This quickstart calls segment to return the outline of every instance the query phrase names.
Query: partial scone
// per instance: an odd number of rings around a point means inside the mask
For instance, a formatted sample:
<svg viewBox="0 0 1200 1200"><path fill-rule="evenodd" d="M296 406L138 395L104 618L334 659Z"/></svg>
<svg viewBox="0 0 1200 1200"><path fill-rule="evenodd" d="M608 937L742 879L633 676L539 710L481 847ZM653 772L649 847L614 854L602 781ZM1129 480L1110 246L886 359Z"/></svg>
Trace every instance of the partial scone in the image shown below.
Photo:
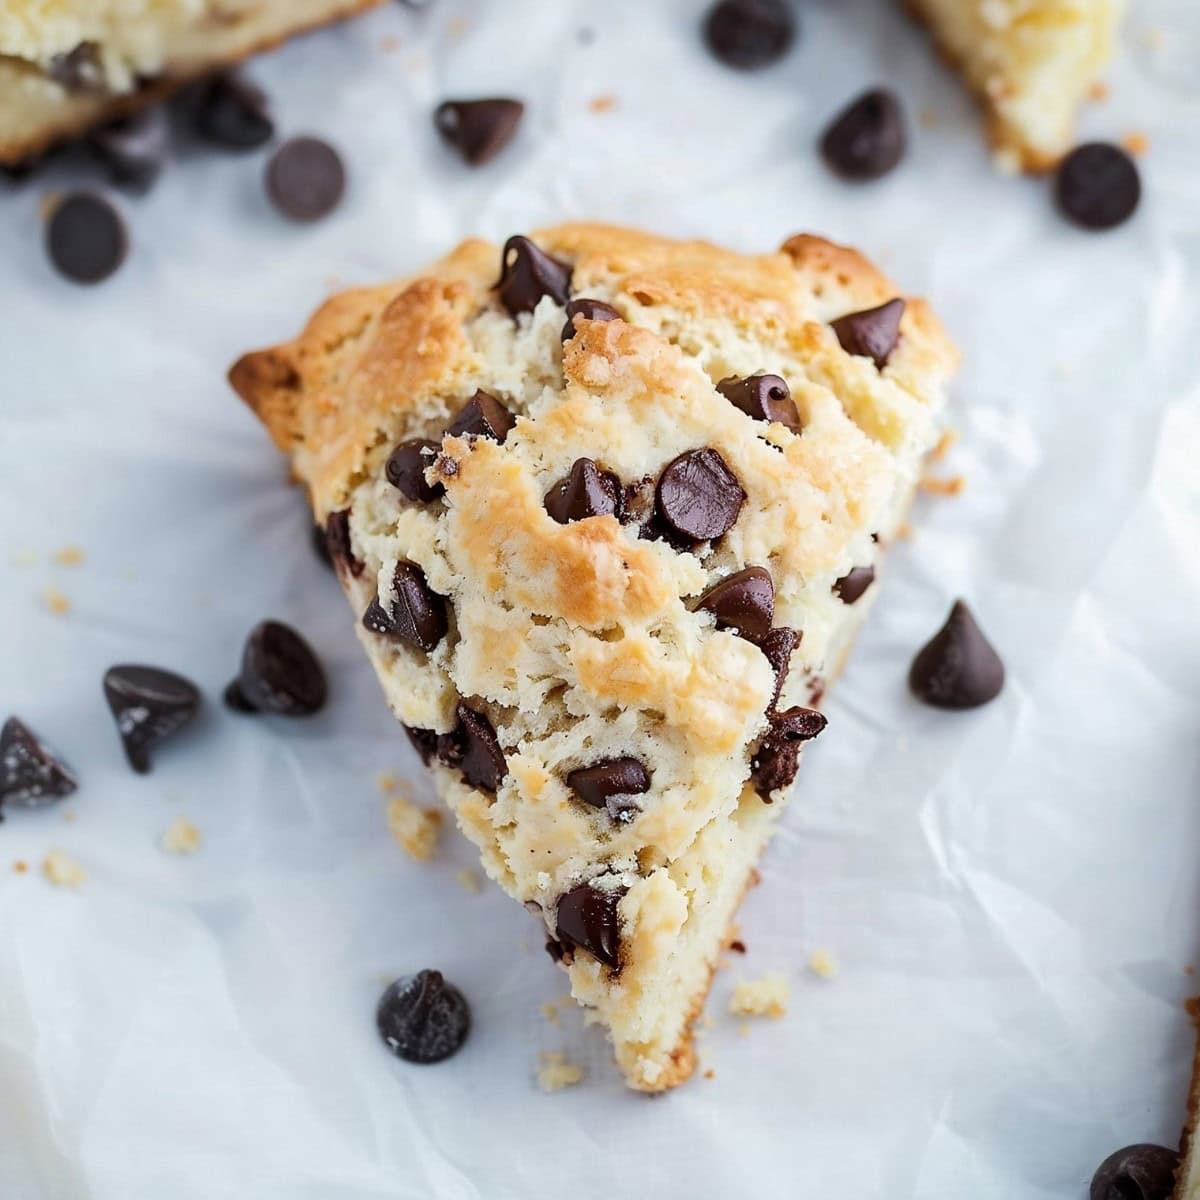
<svg viewBox="0 0 1200 1200"><path fill-rule="evenodd" d="M998 152L1020 169L1034 171L1052 168L1071 147L1076 114L1111 55L1115 34L1126 0L904 0L905 5L927 24L943 52L960 70L985 107L991 139Z"/></svg>
<svg viewBox="0 0 1200 1200"><path fill-rule="evenodd" d="M0 163L15 163L34 155L63 138L79 135L94 125L158 99L187 80L268 47L296 33L370 7L381 0L0 0Z"/></svg>
<svg viewBox="0 0 1200 1200"><path fill-rule="evenodd" d="M933 443L956 353L924 302L899 300L896 288L854 251L797 235L777 253L754 257L616 228L581 224L551 228L499 247L473 239L414 279L333 297L295 341L241 358L229 376L306 482L385 693L494 880L543 919L551 951L569 971L573 993L608 1029L629 1085L652 1092L676 1085L692 1072L691 1031L732 919L795 774L800 745L825 724L815 705L873 598L874 565L908 509L923 457Z"/></svg>

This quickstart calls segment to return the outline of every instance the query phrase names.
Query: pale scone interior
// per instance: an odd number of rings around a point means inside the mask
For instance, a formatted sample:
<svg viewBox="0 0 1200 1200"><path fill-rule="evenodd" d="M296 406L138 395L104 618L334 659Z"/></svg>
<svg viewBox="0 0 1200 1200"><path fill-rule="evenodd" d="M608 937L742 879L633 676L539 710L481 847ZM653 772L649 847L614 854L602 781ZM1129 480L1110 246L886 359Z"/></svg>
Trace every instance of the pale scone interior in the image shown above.
<svg viewBox="0 0 1200 1200"><path fill-rule="evenodd" d="M308 484L317 519L339 529L341 577L390 706L428 760L438 786L495 882L537 914L580 1002L607 1028L629 1085L657 1091L684 1080L693 1068L690 1031L739 902L786 798L791 773L763 771L776 715L816 705L878 590L870 573L907 513L924 455L934 443L955 352L924 302L908 301L886 364L844 349L830 322L897 299L897 289L854 252L802 235L774 254L749 256L609 227L571 224L533 234L533 242L570 271L570 295L604 302L618 319L576 319L565 340L563 300L547 294L513 317L496 294L501 248L474 240L412 280L335 297L295 342L243 357L230 374ZM668 465L698 450L716 451L745 496L732 526L719 537L685 544L655 531L656 485ZM773 629L795 631L781 694L768 652L698 603L713 585L751 566L768 571L774 588ZM546 498L581 458L590 459L625 489L621 512L560 523L549 514ZM394 612L414 566L446 612L426 647L363 626L372 602ZM748 416L716 385L766 372L787 381L800 428ZM615 810L583 802L571 773L615 760L641 763L649 784ZM385 464L396 445L417 436L432 441L424 479L442 495L415 502L393 485ZM480 389L500 401L514 420L503 436L444 434ZM581 897L595 930L581 939L562 911ZM491 759L474 732L480 719L494 734ZM843 585L856 568L862 589Z"/></svg>

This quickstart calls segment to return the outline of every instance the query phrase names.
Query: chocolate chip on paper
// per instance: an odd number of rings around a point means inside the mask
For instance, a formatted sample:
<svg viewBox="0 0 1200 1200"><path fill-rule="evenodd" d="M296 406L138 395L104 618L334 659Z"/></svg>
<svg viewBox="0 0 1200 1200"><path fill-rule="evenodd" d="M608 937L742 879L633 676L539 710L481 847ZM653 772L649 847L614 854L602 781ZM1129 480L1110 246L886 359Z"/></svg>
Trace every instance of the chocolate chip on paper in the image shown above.
<svg viewBox="0 0 1200 1200"><path fill-rule="evenodd" d="M445 142L457 150L466 163L472 166L481 166L491 161L513 138L524 112L524 105L521 101L509 98L490 98L471 100L448 100L441 103L434 112L434 126Z"/></svg>

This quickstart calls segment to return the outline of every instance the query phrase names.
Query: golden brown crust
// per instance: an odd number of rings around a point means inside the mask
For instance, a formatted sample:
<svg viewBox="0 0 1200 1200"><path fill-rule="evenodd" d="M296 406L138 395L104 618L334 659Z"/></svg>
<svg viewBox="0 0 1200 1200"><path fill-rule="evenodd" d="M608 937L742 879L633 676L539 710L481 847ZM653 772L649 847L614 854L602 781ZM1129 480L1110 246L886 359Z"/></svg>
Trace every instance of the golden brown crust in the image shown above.
<svg viewBox="0 0 1200 1200"><path fill-rule="evenodd" d="M378 6L384 0L331 0L329 12L306 19L285 28L272 30L231 52L223 53L210 59L188 63L186 67L169 68L163 76L138 87L135 91L116 95L80 97L52 119L20 136L0 137L0 165L16 165L38 157L58 144L80 137L96 126L125 117L162 101L190 82L225 67L232 66L254 55L265 52L292 38Z"/></svg>
<svg viewBox="0 0 1200 1200"><path fill-rule="evenodd" d="M1187 1097L1185 1121L1180 1142L1180 1163L1177 1171L1172 1200L1196 1200L1200 1195L1200 1139L1197 1135L1197 1123L1200 1118L1200 996L1189 999L1186 1003L1186 1009L1193 1026L1197 1041Z"/></svg>

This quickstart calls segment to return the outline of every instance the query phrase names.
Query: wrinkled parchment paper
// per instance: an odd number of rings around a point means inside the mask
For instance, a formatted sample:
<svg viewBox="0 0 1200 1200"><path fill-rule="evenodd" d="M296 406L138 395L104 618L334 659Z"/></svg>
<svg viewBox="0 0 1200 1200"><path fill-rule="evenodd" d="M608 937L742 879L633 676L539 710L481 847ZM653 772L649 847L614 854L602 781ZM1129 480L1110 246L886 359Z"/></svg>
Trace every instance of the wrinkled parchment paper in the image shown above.
<svg viewBox="0 0 1200 1200"><path fill-rule="evenodd" d="M135 247L120 275L91 291L58 281L41 252L38 196L73 177L67 167L0 199L0 700L63 750L84 782L69 804L0 825L0 1194L7 1199L497 1200L621 1195L1060 1200L1082 1196L1095 1164L1119 1144L1177 1138L1192 1040L1180 1007L1200 955L1200 346L1200 12L1185 0L1135 2L1109 98L1085 115L1086 133L1148 135L1143 212L1107 237L1074 232L1051 209L1046 184L993 173L970 104L892 6L864 0L805 3L800 44L775 70L742 76L713 64L698 45L695 4L437 3L421 14L396 5L256 63L285 133L317 131L343 147L352 177L346 204L323 224L299 229L269 211L259 182L265 159L186 152L149 198L124 202ZM951 418L962 438L938 472L966 477L962 497L921 501L912 540L896 547L880 602L829 708L830 728L806 757L797 796L740 918L749 953L716 981L702 1044L706 1077L653 1102L622 1090L601 1036L566 1009L555 1025L540 1010L565 992L529 917L494 889L471 895L455 878L474 856L451 827L433 863L410 862L389 837L376 773L399 772L419 800L434 800L359 651L335 581L310 553L305 505L264 433L222 380L237 353L291 334L330 289L408 271L472 232L497 237L569 217L600 217L759 251L803 229L856 243L943 314L966 355ZM218 703L249 626L268 614L299 626L329 664L333 701L308 722L236 717ZM910 656L961 593L1003 652L1011 676L1002 699L975 714L941 714L913 704L903 683ZM210 703L199 727L160 750L150 777L129 773L99 692L104 668L130 659L175 667L201 684ZM372 1011L384 981L427 964L441 967L472 999L476 1027L463 1053L435 1069L404 1066L380 1049ZM892 178L860 189L830 180L811 151L818 129L847 97L880 80L899 88L913 120L913 151ZM530 109L515 144L489 168L470 172L438 146L428 114L444 96L524 96ZM744 1027L726 1011L734 981L779 969L793 984L789 1016ZM582 1086L550 1096L533 1083L538 1053L558 1051L587 1068ZM77 892L51 888L37 868L52 847L73 856L87 874ZM157 841L180 815L202 831L198 854L169 857ZM839 964L831 981L805 968L820 947ZM76 567L53 563L52 551L73 543L87 555ZM46 610L47 588L70 600L66 616Z"/></svg>

